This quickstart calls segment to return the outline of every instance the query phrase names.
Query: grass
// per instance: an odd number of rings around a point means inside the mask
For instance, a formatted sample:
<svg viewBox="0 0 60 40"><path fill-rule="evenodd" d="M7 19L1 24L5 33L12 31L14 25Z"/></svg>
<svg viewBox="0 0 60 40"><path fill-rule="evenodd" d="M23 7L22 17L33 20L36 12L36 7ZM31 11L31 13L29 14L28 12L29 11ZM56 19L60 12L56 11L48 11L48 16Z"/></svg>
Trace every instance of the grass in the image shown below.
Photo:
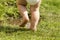
<svg viewBox="0 0 60 40"><path fill-rule="evenodd" d="M12 26L1 26L0 29L0 40L60 40L60 0L43 0L41 6L40 10L41 14L40 13L41 17L41 21L39 23L37 27L38 28L37 32L33 32L24 28L20 28L16 26L10 27Z"/></svg>

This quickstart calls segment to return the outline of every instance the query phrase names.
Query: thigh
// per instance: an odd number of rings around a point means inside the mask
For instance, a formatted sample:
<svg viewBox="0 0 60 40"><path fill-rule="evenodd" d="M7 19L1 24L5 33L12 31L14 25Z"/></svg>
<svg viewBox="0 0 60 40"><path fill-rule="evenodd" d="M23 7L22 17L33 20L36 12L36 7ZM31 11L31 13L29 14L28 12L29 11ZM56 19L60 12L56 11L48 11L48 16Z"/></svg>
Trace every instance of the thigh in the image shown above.
<svg viewBox="0 0 60 40"><path fill-rule="evenodd" d="M36 4L34 5L30 5L30 11L34 11L39 10L41 2L41 0Z"/></svg>
<svg viewBox="0 0 60 40"><path fill-rule="evenodd" d="M18 5L22 5L26 6L27 4L26 0L16 0L16 1Z"/></svg>

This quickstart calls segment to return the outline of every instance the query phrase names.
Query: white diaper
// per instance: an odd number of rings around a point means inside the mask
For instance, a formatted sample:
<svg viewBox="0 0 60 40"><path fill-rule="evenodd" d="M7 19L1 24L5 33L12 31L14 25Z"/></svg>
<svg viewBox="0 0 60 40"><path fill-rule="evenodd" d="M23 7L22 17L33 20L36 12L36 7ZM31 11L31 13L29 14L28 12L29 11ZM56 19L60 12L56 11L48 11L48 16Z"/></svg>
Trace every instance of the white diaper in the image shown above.
<svg viewBox="0 0 60 40"><path fill-rule="evenodd" d="M34 5L40 1L38 0L26 0L28 4L33 5Z"/></svg>

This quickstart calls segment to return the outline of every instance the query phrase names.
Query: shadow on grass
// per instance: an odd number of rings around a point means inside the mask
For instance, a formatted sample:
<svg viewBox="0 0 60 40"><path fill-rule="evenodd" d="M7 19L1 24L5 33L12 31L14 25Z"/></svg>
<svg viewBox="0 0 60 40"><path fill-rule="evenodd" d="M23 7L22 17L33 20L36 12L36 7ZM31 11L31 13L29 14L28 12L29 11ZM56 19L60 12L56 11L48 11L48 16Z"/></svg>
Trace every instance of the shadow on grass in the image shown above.
<svg viewBox="0 0 60 40"><path fill-rule="evenodd" d="M21 31L21 32L24 31L28 31L28 29L22 28L15 28L17 27L13 28L9 26L7 26L3 27L5 26L0 26L0 32L12 33L14 32Z"/></svg>

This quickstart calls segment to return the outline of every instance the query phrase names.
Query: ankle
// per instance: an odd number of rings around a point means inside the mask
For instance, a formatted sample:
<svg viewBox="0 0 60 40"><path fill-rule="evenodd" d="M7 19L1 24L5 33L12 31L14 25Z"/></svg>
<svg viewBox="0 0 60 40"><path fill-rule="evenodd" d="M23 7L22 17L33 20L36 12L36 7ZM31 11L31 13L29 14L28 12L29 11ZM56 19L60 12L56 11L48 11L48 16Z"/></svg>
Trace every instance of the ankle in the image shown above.
<svg viewBox="0 0 60 40"><path fill-rule="evenodd" d="M35 27L30 27L31 30L36 31L37 31L37 28Z"/></svg>

